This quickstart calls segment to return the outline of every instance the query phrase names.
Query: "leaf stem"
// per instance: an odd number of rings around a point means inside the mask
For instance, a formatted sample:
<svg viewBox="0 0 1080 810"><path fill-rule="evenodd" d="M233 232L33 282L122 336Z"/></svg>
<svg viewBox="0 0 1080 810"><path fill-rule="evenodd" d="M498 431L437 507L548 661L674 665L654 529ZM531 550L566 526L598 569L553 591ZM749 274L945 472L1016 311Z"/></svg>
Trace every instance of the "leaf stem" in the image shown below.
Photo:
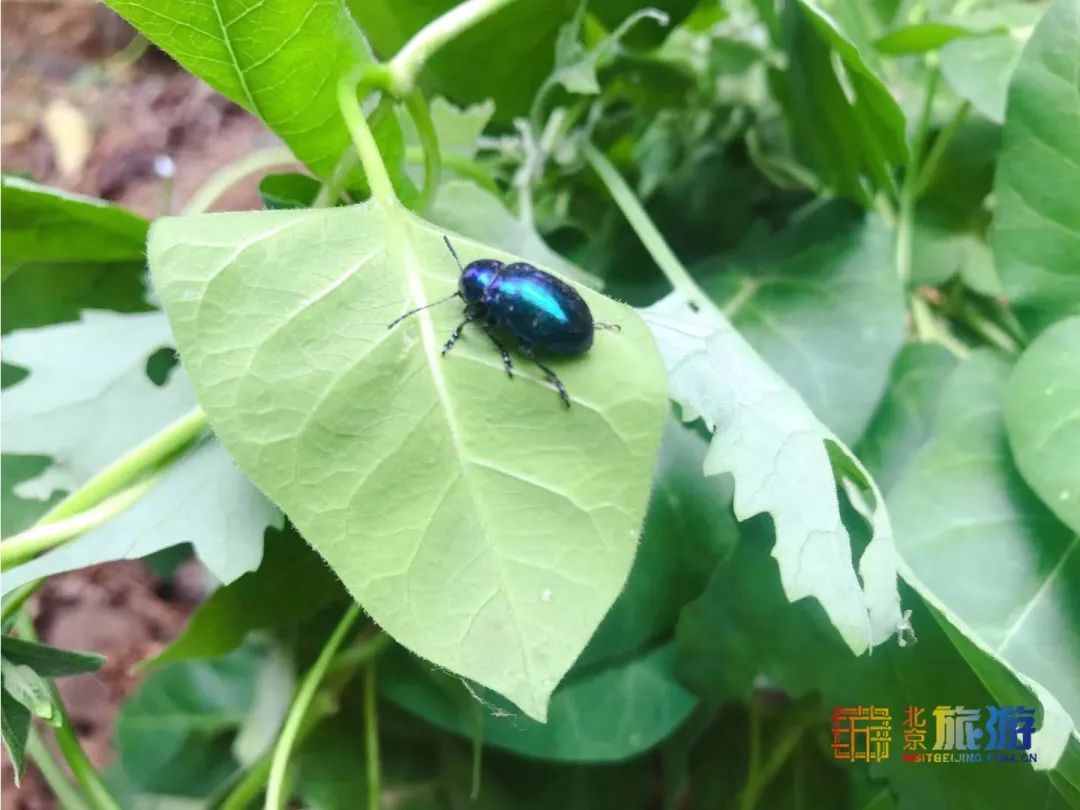
<svg viewBox="0 0 1080 810"><path fill-rule="evenodd" d="M629 186L606 157L591 144L585 144L584 155L652 257L673 287L685 297L692 309L709 311L721 318L721 313L708 297L704 294L671 249Z"/></svg>
<svg viewBox="0 0 1080 810"><path fill-rule="evenodd" d="M136 481L147 472L158 467L186 446L207 427L205 413L197 407L113 462L59 502L36 522L35 528L55 523L88 510ZM0 622L5 622L18 611L28 598L44 583L44 578L24 584L9 594L0 611Z"/></svg>
<svg viewBox="0 0 1080 810"><path fill-rule="evenodd" d="M58 747L74 777L93 810L121 810L120 806L104 784L99 775L82 748L77 736L71 726L69 717L55 685L50 679L49 686L52 693L53 702L58 711L60 723L54 729L54 734ZM17 620L16 627L21 637L29 641L37 641L37 635L32 622L26 614L21 614Z"/></svg>
<svg viewBox="0 0 1080 810"><path fill-rule="evenodd" d="M991 344L1010 354L1017 354L1021 349L1012 336L1002 328L973 307L964 305L960 313L960 318L964 323L981 337Z"/></svg>
<svg viewBox="0 0 1080 810"><path fill-rule="evenodd" d="M467 0L429 23L412 37L399 51L389 63L391 91L399 98L405 98L413 92L417 76L432 55L463 32L515 0Z"/></svg>
<svg viewBox="0 0 1080 810"><path fill-rule="evenodd" d="M60 807L70 810L88 810L89 807L75 785L73 785L35 728L30 727L26 750L30 758L34 761L45 781L52 791Z"/></svg>
<svg viewBox="0 0 1080 810"><path fill-rule="evenodd" d="M360 606L354 603L346 611L321 650L315 662L305 675L297 691L274 749L269 775L265 806L266 810L282 810L285 800L285 779L291 752L297 739L303 720L314 698L323 677L352 626L360 615Z"/></svg>
<svg viewBox="0 0 1080 810"><path fill-rule="evenodd" d="M384 82L386 76L370 66L359 66L340 78L337 89L339 109L352 139L369 183L373 198L384 204L394 203L397 199L388 173L371 129L363 113L358 98L372 88Z"/></svg>
<svg viewBox="0 0 1080 810"><path fill-rule="evenodd" d="M22 563L37 555L101 525L126 510L142 497L157 481L158 475L143 479L85 511L61 520L37 524L29 529L4 540L0 544L0 570L6 570Z"/></svg>
<svg viewBox="0 0 1080 810"><path fill-rule="evenodd" d="M52 508L38 521L38 525L55 522L93 507L106 498L124 488L186 446L207 427L206 417L201 408L196 407L110 464Z"/></svg>
<svg viewBox="0 0 1080 810"><path fill-rule="evenodd" d="M183 214L188 215L203 213L223 194L236 183L243 179L248 175L261 170L277 166L298 164L297 160L288 148L281 146L273 146L254 151L239 159L228 164L211 176L192 196L183 210Z"/></svg>
<svg viewBox="0 0 1080 810"><path fill-rule="evenodd" d="M965 120L971 109L971 103L965 100L958 108L946 126L934 141L918 172L914 188L914 194L916 198L921 196L927 189L932 182L946 150L950 142Z"/></svg>
<svg viewBox="0 0 1080 810"><path fill-rule="evenodd" d="M368 810L379 810L381 795L381 770L379 744L377 705L377 659L372 658L364 670L364 745L368 790Z"/></svg>
<svg viewBox="0 0 1080 810"><path fill-rule="evenodd" d="M261 756L246 772L242 780L234 786L230 792L218 806L218 810L246 810L263 789L271 772L274 750L272 749ZM336 655L330 664L324 677L324 681L329 680L332 675L361 665L381 653L391 640L385 633L379 632L372 637L360 640ZM337 692L350 680L348 676L335 679L336 686L328 687L315 696L309 708L304 714L293 748L299 746L321 717L337 708Z"/></svg>
<svg viewBox="0 0 1080 810"><path fill-rule="evenodd" d="M761 766L762 754L762 722L761 709L756 693L752 693L747 703L748 721L748 745L749 751L746 784L739 801L739 810L753 810L759 797L762 780Z"/></svg>
<svg viewBox="0 0 1080 810"><path fill-rule="evenodd" d="M441 170L441 157L437 133L433 124L427 104L420 92L414 90L405 97L404 104L417 129L423 151L424 173L423 183L417 207L421 213L427 210L434 198L439 182Z"/></svg>

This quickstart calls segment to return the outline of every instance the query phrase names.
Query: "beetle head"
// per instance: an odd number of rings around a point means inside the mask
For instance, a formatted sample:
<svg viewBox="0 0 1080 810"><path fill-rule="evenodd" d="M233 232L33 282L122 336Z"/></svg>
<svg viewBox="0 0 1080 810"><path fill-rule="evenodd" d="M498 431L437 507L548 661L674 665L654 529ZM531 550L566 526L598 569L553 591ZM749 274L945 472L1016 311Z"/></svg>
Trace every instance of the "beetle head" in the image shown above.
<svg viewBox="0 0 1080 810"><path fill-rule="evenodd" d="M482 300L488 287L503 268L503 263L493 259L481 259L470 263L463 268L459 281L459 290L466 303L476 303Z"/></svg>

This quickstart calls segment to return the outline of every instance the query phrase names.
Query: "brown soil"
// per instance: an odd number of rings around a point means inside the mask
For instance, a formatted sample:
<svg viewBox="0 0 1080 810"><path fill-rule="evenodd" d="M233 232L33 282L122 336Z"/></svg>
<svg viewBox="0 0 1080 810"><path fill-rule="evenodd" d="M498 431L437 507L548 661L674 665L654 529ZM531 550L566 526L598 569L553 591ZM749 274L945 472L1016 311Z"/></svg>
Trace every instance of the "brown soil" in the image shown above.
<svg viewBox="0 0 1080 810"><path fill-rule="evenodd" d="M116 201L148 217L178 212L194 191L218 169L253 150L277 142L259 121L180 69L158 50L147 48L133 60L123 56L135 33L106 7L88 1L49 2L5 2L0 23L3 106L0 121L0 154L5 172L24 174L42 183ZM90 758L100 767L113 759L112 737L118 704L137 684L136 663L150 656L176 636L202 594L202 574L196 563L184 565L170 582L162 582L140 562L121 562L54 577L29 606L43 640L58 646L100 652L109 660L98 674L58 680L61 694ZM18 792L14 789L11 766L4 753L0 810L55 807L55 800L31 765ZM66 171L61 168L55 141L44 122L59 103L76 124L59 136L62 140L81 129L86 135L85 157ZM253 181L235 187L214 208L244 209L260 207ZM155 172L155 160L167 155L175 163L175 178L170 182Z"/></svg>

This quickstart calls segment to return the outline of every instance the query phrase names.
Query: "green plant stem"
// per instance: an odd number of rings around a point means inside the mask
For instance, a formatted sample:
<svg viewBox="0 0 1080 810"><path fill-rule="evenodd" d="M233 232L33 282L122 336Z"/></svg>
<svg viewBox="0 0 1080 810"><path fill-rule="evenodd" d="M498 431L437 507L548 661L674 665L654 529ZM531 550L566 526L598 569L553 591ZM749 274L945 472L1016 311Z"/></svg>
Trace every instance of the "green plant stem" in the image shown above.
<svg viewBox="0 0 1080 810"><path fill-rule="evenodd" d="M753 810L758 800L762 778L762 714L757 695L752 693L747 703L749 733L748 738L748 745L749 751L746 784L739 801L739 810Z"/></svg>
<svg viewBox="0 0 1080 810"><path fill-rule="evenodd" d="M218 806L218 810L246 810L256 799L266 783L271 770L273 755L273 748L263 755L247 769L242 780L236 785Z"/></svg>
<svg viewBox="0 0 1080 810"><path fill-rule="evenodd" d="M93 810L120 810L120 806L101 780L99 775L81 747L77 736L71 726L70 720L56 687L50 680L49 687L52 693L53 701L58 710L59 725L54 727L54 734L58 747L81 790ZM21 614L16 621L16 627L21 637L29 641L37 641L37 635L32 622L26 614Z"/></svg>
<svg viewBox="0 0 1080 810"><path fill-rule="evenodd" d="M376 810L380 807L381 787L380 783L381 777L377 707L377 659L372 659L364 670L364 726L365 756L368 791L368 810Z"/></svg>
<svg viewBox="0 0 1080 810"><path fill-rule="evenodd" d="M426 102L419 91L414 90L405 97L404 104L416 127L422 146L424 162L424 177L417 208L421 212L426 211L433 200L439 183L441 168L441 158L437 134Z"/></svg>
<svg viewBox="0 0 1080 810"><path fill-rule="evenodd" d="M30 727L26 750L50 788L60 807L66 810L89 810L89 807L75 785L73 785L35 728Z"/></svg>
<svg viewBox="0 0 1080 810"><path fill-rule="evenodd" d="M328 674L332 674L348 669L353 669L360 666L377 657L391 643L391 638L381 631L369 637L361 639L342 651L334 658L329 667Z"/></svg>
<svg viewBox="0 0 1080 810"><path fill-rule="evenodd" d="M957 358L965 358L970 352L969 348L954 336L945 323L935 315L928 302L917 294L912 294L909 299L913 330L919 341L937 343L945 348Z"/></svg>
<svg viewBox="0 0 1080 810"><path fill-rule="evenodd" d="M338 84L338 102L340 111L354 144L367 178L374 199L386 205L396 202L396 196L390 179L370 126L365 118L358 99L358 91L362 91L375 81L370 67L360 67L343 76Z"/></svg>
<svg viewBox="0 0 1080 810"><path fill-rule="evenodd" d="M779 740L774 743L770 750L770 754L763 764L759 761L758 769L754 773L754 780L749 780L740 800L740 810L753 810L757 805L761 796L791 755L797 748L805 732L807 726L805 722L795 725L787 730Z"/></svg>
<svg viewBox="0 0 1080 810"><path fill-rule="evenodd" d="M268 168L285 165L293 165L298 162L290 150L281 146L274 146L254 151L239 159L225 166L214 174L194 193L182 212L186 215L204 213L223 194L235 184L250 174Z"/></svg>
<svg viewBox="0 0 1080 810"><path fill-rule="evenodd" d="M958 108L946 126L934 141L925 158L921 163L914 186L914 196L917 198L922 196L932 182L946 150L949 144L967 117L971 109L971 102L964 101Z"/></svg>
<svg viewBox="0 0 1080 810"><path fill-rule="evenodd" d="M274 748L264 754L246 771L242 780L236 784L225 798L218 806L218 810L246 810L256 799L266 784L271 770ZM362 639L337 654L329 666L324 676L324 681L343 670L359 667L378 655L388 646L391 640L385 633L379 632L368 638ZM317 724L319 719L331 710L336 710L337 692L348 683L348 676L336 679L338 686L326 689L317 694L301 722L294 749L300 744ZM317 706L326 703L326 711L320 712Z"/></svg>
<svg viewBox="0 0 1080 810"><path fill-rule="evenodd" d="M110 464L52 508L38 521L38 525L55 522L93 507L109 496L126 487L186 446L207 427L205 414L200 408L196 407Z"/></svg>
<svg viewBox="0 0 1080 810"><path fill-rule="evenodd" d="M441 155L441 162L449 169L471 180L493 194L502 194L498 186L484 170L482 166L476 162L460 155L450 154ZM406 159L410 164L422 163L425 159L425 152L419 147L410 146L406 148Z"/></svg>
<svg viewBox="0 0 1080 810"><path fill-rule="evenodd" d="M514 0L467 0L434 20L419 31L405 44L389 63L392 91L398 98L406 98L415 88L416 79L423 67L432 55L463 32L503 7L508 5Z"/></svg>
<svg viewBox="0 0 1080 810"><path fill-rule="evenodd" d="M37 521L35 528L55 523L93 508L110 496L131 485L146 473L158 467L185 447L207 427L205 415L200 408L195 408L116 460L58 503ZM18 611L25 602L43 583L43 579L21 585L5 599L0 614L0 621L5 622Z"/></svg>
<svg viewBox="0 0 1080 810"><path fill-rule="evenodd" d="M960 318L965 324L989 343L1010 354L1019 354L1020 348L1016 341L1002 327L995 323L972 306L964 305L960 313Z"/></svg>
<svg viewBox="0 0 1080 810"><path fill-rule="evenodd" d="M6 570L105 523L127 509L143 496L159 480L157 475L143 479L85 511L58 521L39 523L31 528L4 540L0 545L0 570Z"/></svg>
<svg viewBox="0 0 1080 810"><path fill-rule="evenodd" d="M586 144L584 152L586 159L600 178L616 203L652 257L674 288L685 297L691 308L707 311L719 318L723 318L721 312L702 291L677 258L629 186L610 162L592 144Z"/></svg>
<svg viewBox="0 0 1080 810"><path fill-rule="evenodd" d="M296 741L304 718L315 696L321 681L343 641L360 614L360 606L354 603L347 610L324 645L315 662L305 675L297 691L274 749L269 775L265 806L266 810L281 810L287 797L284 794L285 780L290 755Z"/></svg>

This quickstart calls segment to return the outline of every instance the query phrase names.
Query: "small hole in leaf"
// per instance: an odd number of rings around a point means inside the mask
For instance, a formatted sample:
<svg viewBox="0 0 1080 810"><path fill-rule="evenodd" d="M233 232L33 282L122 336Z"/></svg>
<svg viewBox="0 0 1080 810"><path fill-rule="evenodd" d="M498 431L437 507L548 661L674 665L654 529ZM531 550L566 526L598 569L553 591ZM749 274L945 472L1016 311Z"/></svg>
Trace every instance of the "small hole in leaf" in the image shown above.
<svg viewBox="0 0 1080 810"><path fill-rule="evenodd" d="M695 301L691 300L688 303L690 309L695 313L700 312L700 307Z"/></svg>
<svg viewBox="0 0 1080 810"><path fill-rule="evenodd" d="M156 386L161 387L165 385L173 368L178 365L179 359L175 349L168 347L162 347L154 352L147 358L146 373L149 378Z"/></svg>

